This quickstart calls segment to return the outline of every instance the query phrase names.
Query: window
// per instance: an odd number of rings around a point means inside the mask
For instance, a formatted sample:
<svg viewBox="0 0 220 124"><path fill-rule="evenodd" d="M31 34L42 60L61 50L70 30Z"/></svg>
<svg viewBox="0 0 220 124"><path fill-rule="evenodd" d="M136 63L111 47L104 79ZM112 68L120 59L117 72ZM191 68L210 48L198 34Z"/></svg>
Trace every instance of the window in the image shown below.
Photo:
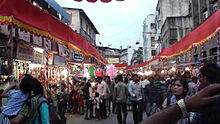
<svg viewBox="0 0 220 124"><path fill-rule="evenodd" d="M171 29L170 30L170 39L174 39L177 40L177 29L173 29L175 28Z"/></svg>
<svg viewBox="0 0 220 124"><path fill-rule="evenodd" d="M151 23L150 26L151 26L151 30L153 30L155 27L155 23Z"/></svg>
<svg viewBox="0 0 220 124"><path fill-rule="evenodd" d="M150 51L152 52L152 56L156 56L156 50L155 50Z"/></svg>

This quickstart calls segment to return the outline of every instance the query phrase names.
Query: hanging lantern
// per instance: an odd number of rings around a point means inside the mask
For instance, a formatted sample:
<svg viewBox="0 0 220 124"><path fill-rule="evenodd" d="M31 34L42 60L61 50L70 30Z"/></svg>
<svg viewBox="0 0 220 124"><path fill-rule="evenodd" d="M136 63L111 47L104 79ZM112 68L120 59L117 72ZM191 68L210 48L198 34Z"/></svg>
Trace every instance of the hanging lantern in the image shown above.
<svg viewBox="0 0 220 124"><path fill-rule="evenodd" d="M98 0L86 0L89 2L96 2Z"/></svg>
<svg viewBox="0 0 220 124"><path fill-rule="evenodd" d="M107 3L111 1L112 0L101 0L102 2Z"/></svg>

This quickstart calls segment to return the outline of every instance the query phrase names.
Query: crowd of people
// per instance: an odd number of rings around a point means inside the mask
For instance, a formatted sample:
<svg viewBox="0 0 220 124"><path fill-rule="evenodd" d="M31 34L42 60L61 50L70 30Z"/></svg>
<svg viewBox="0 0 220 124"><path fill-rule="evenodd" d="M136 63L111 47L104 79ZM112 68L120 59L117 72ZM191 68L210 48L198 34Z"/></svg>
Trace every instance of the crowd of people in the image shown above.
<svg viewBox="0 0 220 124"><path fill-rule="evenodd" d="M1 90L1 95L0 100L3 98L8 97L7 104L3 107L1 101L0 103L1 107L0 114L0 124L52 124L54 123L65 124L67 119L65 115L66 113L83 115L85 120L95 119L98 120L106 119L110 114L117 114L117 118L118 124L126 124L127 116L129 110L132 111L134 124L145 123L151 124L162 121L159 119L164 119L164 124L169 124L168 122L179 124L219 124L220 122L218 118L220 107L217 107L219 100L218 102L208 106L199 108L200 111L187 110L188 114L186 117L184 114L169 115L169 109L176 105L180 100L195 97L194 100L198 97L197 92L202 91L207 87L216 83L220 83L220 76L219 69L216 64L207 64L200 69L199 77L194 76L193 77L189 71L167 75L162 75L156 74L149 76L141 76L136 74L130 75L117 75L115 79L112 79L108 76L102 77L98 77L94 79L89 79L83 78L81 81L75 78L70 82L61 81L60 85L51 85L47 88L43 87L37 79L27 74L17 81L11 82L8 88ZM167 121L162 116L164 111L170 116L174 116L174 118ZM174 112L180 110L174 108L170 113ZM143 116L148 116L148 120L143 120ZM193 101L191 106L196 103L201 101ZM207 94L210 92L206 92L207 96L216 94ZM187 103L185 108L189 109L188 105Z"/></svg>

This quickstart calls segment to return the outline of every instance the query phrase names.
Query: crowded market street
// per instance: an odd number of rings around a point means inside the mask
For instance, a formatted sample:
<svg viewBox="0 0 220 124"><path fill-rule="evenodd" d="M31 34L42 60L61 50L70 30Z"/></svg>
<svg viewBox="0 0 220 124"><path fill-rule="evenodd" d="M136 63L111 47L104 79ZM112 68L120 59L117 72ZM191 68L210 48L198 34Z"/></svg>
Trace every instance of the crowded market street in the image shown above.
<svg viewBox="0 0 220 124"><path fill-rule="evenodd" d="M0 124L220 124L220 0L0 0Z"/></svg>

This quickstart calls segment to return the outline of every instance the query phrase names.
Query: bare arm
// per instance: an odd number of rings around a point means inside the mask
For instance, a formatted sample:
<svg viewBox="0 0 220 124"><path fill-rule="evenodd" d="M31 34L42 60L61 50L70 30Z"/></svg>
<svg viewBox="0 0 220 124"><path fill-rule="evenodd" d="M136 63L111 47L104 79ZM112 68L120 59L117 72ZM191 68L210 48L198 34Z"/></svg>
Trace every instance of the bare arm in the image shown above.
<svg viewBox="0 0 220 124"><path fill-rule="evenodd" d="M18 115L14 118L11 120L10 119L11 124L22 124L22 123L25 118L23 115L20 114Z"/></svg>
<svg viewBox="0 0 220 124"><path fill-rule="evenodd" d="M195 112L210 104L215 101L219 99L220 85L220 84L216 84L216 85L211 86L204 89L199 92L195 95L187 99L185 99L185 104L188 112ZM182 114L180 108L176 105L174 105L169 108L162 111L151 116L142 122L141 124L173 124L179 120L180 118L181 120Z"/></svg>

